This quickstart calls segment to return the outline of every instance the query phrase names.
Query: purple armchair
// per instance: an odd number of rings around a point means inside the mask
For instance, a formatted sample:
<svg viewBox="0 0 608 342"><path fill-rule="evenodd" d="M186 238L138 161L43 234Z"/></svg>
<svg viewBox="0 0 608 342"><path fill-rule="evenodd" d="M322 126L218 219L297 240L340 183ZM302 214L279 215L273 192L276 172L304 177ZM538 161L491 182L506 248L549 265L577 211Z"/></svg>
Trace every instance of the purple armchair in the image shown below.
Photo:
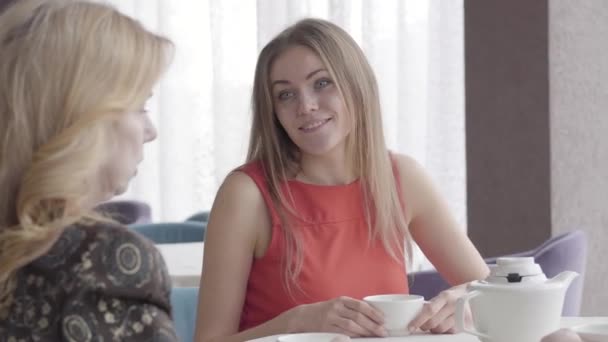
<svg viewBox="0 0 608 342"><path fill-rule="evenodd" d="M95 210L108 216L120 223L126 225L151 223L151 208L147 203L134 200L117 200L103 203L97 206Z"/></svg>
<svg viewBox="0 0 608 342"><path fill-rule="evenodd" d="M551 238L533 250L509 255L507 256L534 257L536 262L540 265L547 277L551 278L561 272L567 270L578 272L580 276L572 282L567 291L562 314L564 316L578 316L580 311L587 253L587 238L583 231L578 230L570 232ZM435 271L423 271L413 273L409 276L410 286L410 293L414 294L423 295L427 300L432 298L445 289L449 288L449 284ZM486 263L491 264L495 263L497 258L486 258Z"/></svg>

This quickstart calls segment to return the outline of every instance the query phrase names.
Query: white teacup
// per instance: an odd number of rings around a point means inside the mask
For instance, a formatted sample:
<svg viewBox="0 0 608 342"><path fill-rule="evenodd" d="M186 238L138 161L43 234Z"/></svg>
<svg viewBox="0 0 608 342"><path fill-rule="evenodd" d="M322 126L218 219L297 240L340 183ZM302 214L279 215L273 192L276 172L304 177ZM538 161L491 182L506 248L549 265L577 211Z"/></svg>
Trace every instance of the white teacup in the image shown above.
<svg viewBox="0 0 608 342"><path fill-rule="evenodd" d="M404 336L409 335L408 325L421 311L424 304L424 297L417 295L393 294L388 294L384 295L380 295L368 296L362 299L384 313L384 326L389 336Z"/></svg>
<svg viewBox="0 0 608 342"><path fill-rule="evenodd" d="M584 341L595 342L604 342L608 341L608 323L590 323L573 327L572 330L576 332Z"/></svg>

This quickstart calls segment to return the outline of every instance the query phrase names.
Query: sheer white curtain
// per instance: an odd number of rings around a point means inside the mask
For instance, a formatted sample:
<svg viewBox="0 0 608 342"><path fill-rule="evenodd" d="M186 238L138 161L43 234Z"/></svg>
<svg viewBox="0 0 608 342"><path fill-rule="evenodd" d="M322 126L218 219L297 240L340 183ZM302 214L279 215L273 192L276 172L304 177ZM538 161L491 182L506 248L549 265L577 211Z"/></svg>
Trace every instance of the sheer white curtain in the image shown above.
<svg viewBox="0 0 608 342"><path fill-rule="evenodd" d="M249 105L255 61L260 48L282 29L300 18L310 16L328 19L344 27L363 48L376 72L380 87L386 137L390 149L412 155L430 172L463 227L466 223L464 124L463 0L257 0L112 0L113 5L139 19L148 27L170 37L176 44L175 60L150 102L150 110L159 131L159 139L146 148L146 157L129 191L122 197L141 199L151 204L155 220L180 220L197 211L209 209L219 184L229 171L244 162L248 140L250 120Z"/></svg>

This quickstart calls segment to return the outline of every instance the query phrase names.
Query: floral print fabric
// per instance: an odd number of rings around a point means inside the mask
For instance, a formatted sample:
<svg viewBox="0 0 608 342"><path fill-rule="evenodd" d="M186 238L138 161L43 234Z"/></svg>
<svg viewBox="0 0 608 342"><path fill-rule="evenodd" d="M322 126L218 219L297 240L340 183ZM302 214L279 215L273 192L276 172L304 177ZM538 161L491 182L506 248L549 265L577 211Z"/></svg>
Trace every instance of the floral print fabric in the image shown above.
<svg viewBox="0 0 608 342"><path fill-rule="evenodd" d="M8 318L0 322L0 341L15 342L38 341L92 341L96 342L117 341L178 341L170 316L170 297L171 283L162 257L151 242L124 227L105 224L99 224L94 226L75 226L67 229L49 252L20 270L17 276L17 284Z"/></svg>

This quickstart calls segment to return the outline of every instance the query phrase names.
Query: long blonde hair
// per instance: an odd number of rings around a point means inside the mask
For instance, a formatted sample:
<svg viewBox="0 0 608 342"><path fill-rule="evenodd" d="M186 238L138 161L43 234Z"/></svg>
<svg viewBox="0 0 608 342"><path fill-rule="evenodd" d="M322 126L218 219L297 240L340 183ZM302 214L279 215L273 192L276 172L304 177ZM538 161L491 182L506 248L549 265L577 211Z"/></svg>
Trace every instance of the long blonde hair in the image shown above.
<svg viewBox="0 0 608 342"><path fill-rule="evenodd" d="M171 59L172 45L170 41L143 28L141 24L106 5L76 0L18 0L8 6L0 15L0 287L0 317L6 314L10 306L16 270L37 256L36 252L48 246L50 240L68 226L76 223L98 219L91 211L88 195L94 190L96 174L111 142L111 124L117 116L141 106Z"/></svg>
<svg viewBox="0 0 608 342"><path fill-rule="evenodd" d="M299 151L280 124L274 112L271 89L270 71L274 62L284 51L294 46L303 46L309 48L319 56L337 85L348 112L351 116L351 132L346 140L347 154L360 181L365 202L366 216L371 239L379 239L393 258L400 262L411 255L411 248L406 248L410 241L406 222L383 133L378 88L374 73L363 52L354 40L340 27L327 21L318 19L304 19L287 28L265 46L259 55L255 73L252 102L253 119L247 161L260 160L268 182L269 192L279 211L286 240L286 256L284 260L284 280L289 290L294 285L302 266L302 247L296 230L292 229L287 218L293 211L291 195L282 193L281 184L293 174L293 167L298 165Z"/></svg>

